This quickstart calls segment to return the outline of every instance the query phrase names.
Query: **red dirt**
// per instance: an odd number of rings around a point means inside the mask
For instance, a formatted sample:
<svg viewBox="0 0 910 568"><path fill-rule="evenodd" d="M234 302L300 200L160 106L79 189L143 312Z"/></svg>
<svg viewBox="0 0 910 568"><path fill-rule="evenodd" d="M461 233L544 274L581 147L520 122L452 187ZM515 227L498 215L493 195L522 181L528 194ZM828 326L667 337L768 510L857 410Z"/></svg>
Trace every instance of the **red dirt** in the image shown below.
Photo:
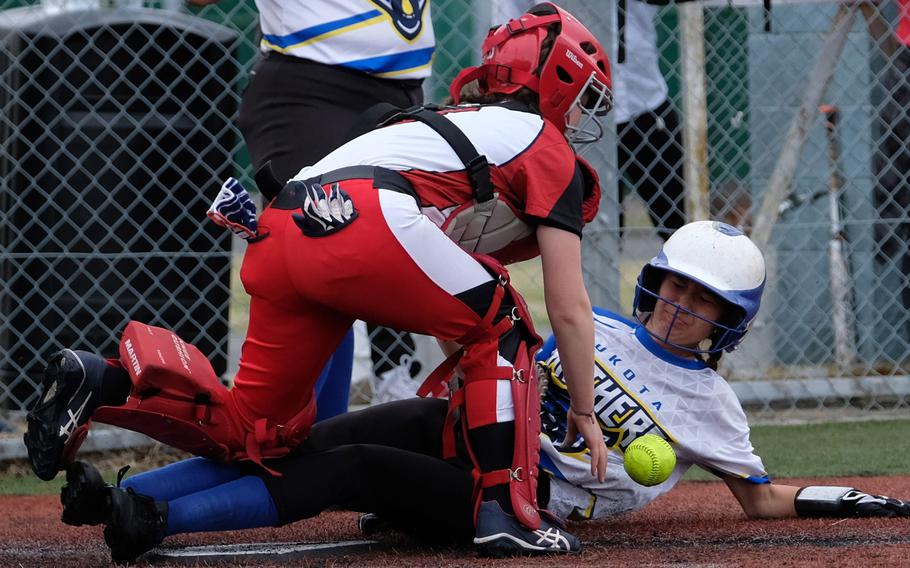
<svg viewBox="0 0 910 568"><path fill-rule="evenodd" d="M572 526L587 545L583 554L569 558L526 558L499 560L479 560L470 548L426 548L402 536L383 537L383 550L324 559L296 560L294 565L307 566L465 566L541 566L550 565L621 566L626 565L649 566L685 565L750 567L858 565L891 567L905 565L910 557L910 519L807 519L764 521L748 521L725 486L719 482L685 482L643 511L616 519ZM69 566L108 566L109 558L100 527L68 527L59 522L60 504L55 496L0 497L0 566L54 567ZM165 540L166 546L254 542L280 542L350 540L361 538L356 528L357 513L331 512L284 528L226 533L183 535ZM910 497L910 477L851 478L785 480L792 485L825 484L856 486L866 490L905 498ZM247 566L276 565L250 560Z"/></svg>

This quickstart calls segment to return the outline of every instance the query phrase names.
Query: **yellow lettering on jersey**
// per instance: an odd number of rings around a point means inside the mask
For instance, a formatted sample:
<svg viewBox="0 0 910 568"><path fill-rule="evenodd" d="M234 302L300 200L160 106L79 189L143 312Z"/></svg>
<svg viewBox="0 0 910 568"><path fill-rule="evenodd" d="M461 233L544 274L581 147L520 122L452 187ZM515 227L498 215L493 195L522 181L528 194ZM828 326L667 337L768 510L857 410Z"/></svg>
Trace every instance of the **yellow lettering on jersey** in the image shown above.
<svg viewBox="0 0 910 568"><path fill-rule="evenodd" d="M595 411L604 429L608 447L618 447L622 448L637 437L656 429L668 440L675 442L673 438L649 410L648 406L639 399L633 391L625 385L624 381L610 371L602 361L595 357ZM616 435L617 431L624 433L621 437Z"/></svg>
<svg viewBox="0 0 910 568"><path fill-rule="evenodd" d="M674 444L675 439L659 422L653 412L620 377L611 372L603 361L595 357L594 382L595 400L594 411L601 425L607 447L624 449L632 440L646 433L658 433ZM555 353L544 363L540 364L548 376L549 387L568 392L560 362Z"/></svg>

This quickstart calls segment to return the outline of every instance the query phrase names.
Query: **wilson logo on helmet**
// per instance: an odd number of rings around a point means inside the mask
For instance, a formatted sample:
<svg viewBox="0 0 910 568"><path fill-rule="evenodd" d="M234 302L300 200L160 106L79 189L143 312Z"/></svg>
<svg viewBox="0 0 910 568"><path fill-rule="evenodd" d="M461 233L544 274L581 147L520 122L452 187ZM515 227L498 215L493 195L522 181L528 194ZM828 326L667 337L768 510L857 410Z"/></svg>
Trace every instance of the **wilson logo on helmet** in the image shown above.
<svg viewBox="0 0 910 568"><path fill-rule="evenodd" d="M583 68L583 65L576 55L569 50L567 49L565 53L567 58L571 60L574 63L581 69Z"/></svg>

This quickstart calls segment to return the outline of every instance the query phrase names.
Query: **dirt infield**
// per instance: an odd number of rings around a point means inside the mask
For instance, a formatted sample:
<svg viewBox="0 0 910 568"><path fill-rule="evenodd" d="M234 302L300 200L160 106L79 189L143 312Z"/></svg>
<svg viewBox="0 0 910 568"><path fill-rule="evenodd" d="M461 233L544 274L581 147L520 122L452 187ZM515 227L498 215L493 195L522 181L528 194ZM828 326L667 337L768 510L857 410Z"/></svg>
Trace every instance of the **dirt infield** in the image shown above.
<svg viewBox="0 0 910 568"><path fill-rule="evenodd" d="M564 566L681 566L743 566L747 567L860 565L867 566L903 566L910 560L910 519L873 519L748 521L722 482L685 482L643 511L617 519L572 526L587 545L583 554L569 558L524 558L493 561L478 559L470 548L425 548L401 535L380 536L381 546L369 552L292 561L297 566L542 566L558 564ZM54 496L0 498L0 566L52 567L73 566L108 566L108 555L99 527L68 527L59 522L60 504ZM166 547L224 543L326 541L362 539L356 528L357 513L332 512L279 529L177 536L166 540ZM846 485L905 498L910 497L910 477L870 477L854 478L785 480L795 485L818 484ZM285 566L290 563L251 559L231 565L256 566ZM199 560L195 565L204 566L212 562ZM178 564L161 563L157 566L173 566Z"/></svg>

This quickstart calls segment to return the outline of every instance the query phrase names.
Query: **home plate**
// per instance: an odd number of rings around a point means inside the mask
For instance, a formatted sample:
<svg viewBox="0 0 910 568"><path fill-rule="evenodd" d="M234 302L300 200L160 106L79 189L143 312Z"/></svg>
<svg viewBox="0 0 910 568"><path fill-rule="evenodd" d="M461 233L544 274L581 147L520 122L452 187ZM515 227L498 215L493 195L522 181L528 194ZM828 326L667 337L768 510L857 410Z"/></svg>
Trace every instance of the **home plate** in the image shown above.
<svg viewBox="0 0 910 568"><path fill-rule="evenodd" d="M196 565L201 562L206 563L228 563L241 564L246 562L267 561L285 562L303 558L320 558L367 552L379 546L378 541L368 540L353 540L349 541L279 543L250 543L161 548L149 552L142 558L151 563L168 563Z"/></svg>

